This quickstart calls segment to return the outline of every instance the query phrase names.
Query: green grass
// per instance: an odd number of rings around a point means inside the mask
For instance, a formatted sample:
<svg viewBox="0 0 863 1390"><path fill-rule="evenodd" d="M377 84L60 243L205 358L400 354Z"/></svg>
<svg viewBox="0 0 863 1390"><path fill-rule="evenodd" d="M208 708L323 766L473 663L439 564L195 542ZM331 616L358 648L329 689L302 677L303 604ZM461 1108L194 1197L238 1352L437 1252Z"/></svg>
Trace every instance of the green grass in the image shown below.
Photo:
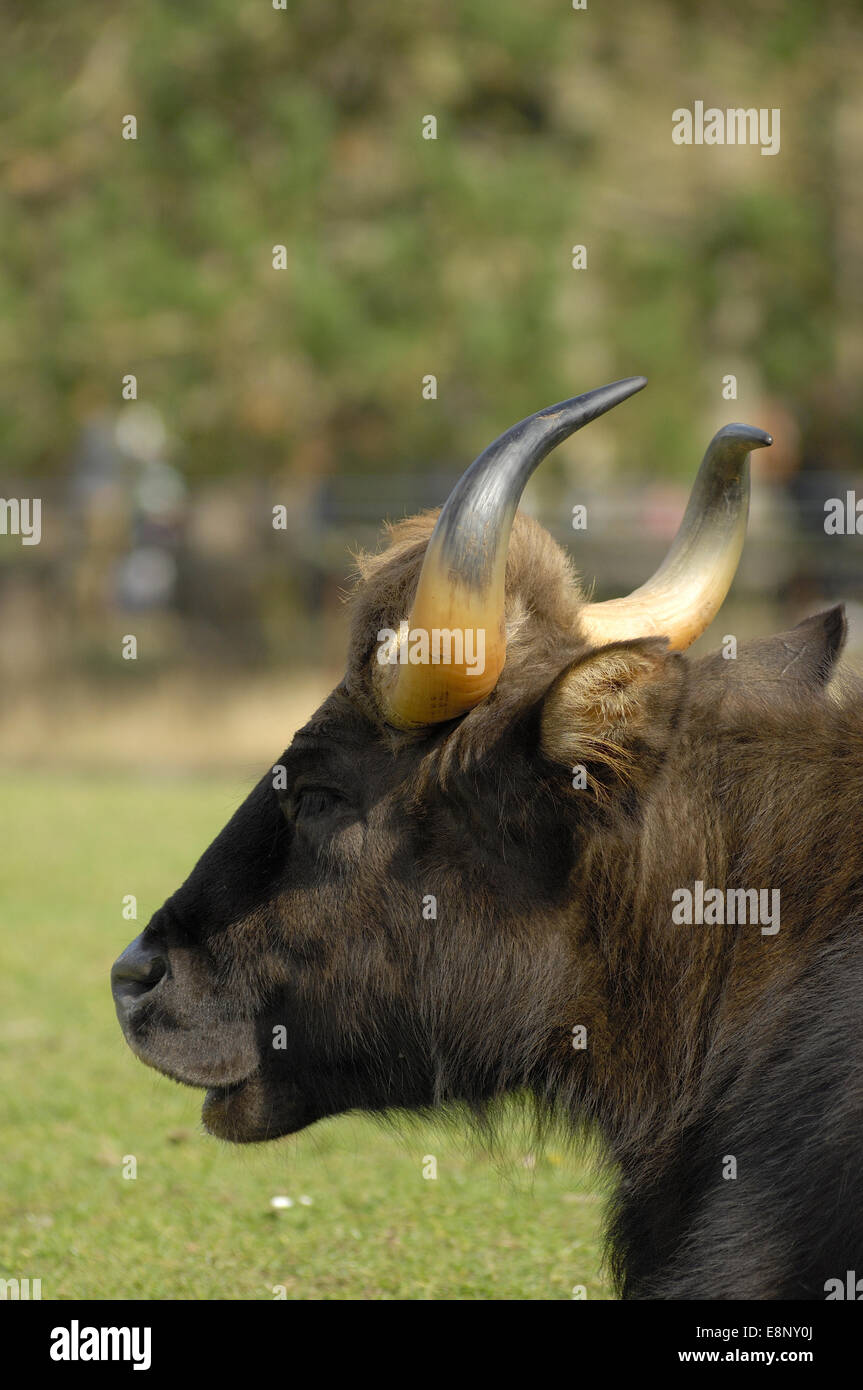
<svg viewBox="0 0 863 1390"><path fill-rule="evenodd" d="M116 1023L107 982L111 960L188 870L245 791L238 781L82 779L21 774L0 781L4 821L0 887L3 957L0 985L0 1092L4 1112L0 1156L0 1277L41 1278L43 1298L272 1299L277 1285L294 1299L569 1298L580 1283L592 1298L610 1296L599 1270L600 1193L596 1174L562 1151L531 1155L514 1111L492 1158L469 1128L414 1120L400 1129L353 1115L322 1122L299 1136L249 1150L224 1145L203 1133L199 1094L148 1071L127 1051ZM138 897L138 925L121 917L121 899L130 892ZM426 1154L437 1158L437 1180L421 1176ZM273 1195L290 1195L296 1204L285 1211L271 1208ZM123 1159L137 1159L137 1179L123 1179Z"/></svg>

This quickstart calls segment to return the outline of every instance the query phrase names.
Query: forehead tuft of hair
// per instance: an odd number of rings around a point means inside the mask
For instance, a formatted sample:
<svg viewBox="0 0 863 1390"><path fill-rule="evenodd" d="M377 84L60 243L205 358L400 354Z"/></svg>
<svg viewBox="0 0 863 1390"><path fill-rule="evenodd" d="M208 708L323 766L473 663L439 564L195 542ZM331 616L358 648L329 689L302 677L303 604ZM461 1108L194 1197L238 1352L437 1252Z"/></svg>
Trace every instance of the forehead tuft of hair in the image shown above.
<svg viewBox="0 0 863 1390"><path fill-rule="evenodd" d="M544 528L520 511L515 517L507 556L506 586L507 661L497 689L484 705L510 704L544 688L564 666L586 647L578 629L582 598L572 562ZM397 630L399 622L409 617L425 552L439 514L434 510L386 526L387 546L375 553L362 552L356 555L356 580L348 599L350 607L350 640L346 683L351 695L368 708L371 701L371 670L381 629Z"/></svg>

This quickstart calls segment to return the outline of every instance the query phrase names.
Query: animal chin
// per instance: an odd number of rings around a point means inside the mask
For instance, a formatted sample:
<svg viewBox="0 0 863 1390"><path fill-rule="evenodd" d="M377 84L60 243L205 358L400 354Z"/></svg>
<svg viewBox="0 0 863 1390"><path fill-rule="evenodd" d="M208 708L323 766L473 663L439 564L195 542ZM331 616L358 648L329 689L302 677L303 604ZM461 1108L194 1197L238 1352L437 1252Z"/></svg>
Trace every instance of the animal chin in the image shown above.
<svg viewBox="0 0 863 1390"><path fill-rule="evenodd" d="M268 1091L261 1075L253 1075L245 1080L228 1086L212 1087L207 1090L202 1110L202 1121L208 1132L218 1138L234 1143L248 1143L263 1142L296 1132L307 1126L316 1117L310 1113L299 1089L294 1086L280 1087L276 1095Z"/></svg>

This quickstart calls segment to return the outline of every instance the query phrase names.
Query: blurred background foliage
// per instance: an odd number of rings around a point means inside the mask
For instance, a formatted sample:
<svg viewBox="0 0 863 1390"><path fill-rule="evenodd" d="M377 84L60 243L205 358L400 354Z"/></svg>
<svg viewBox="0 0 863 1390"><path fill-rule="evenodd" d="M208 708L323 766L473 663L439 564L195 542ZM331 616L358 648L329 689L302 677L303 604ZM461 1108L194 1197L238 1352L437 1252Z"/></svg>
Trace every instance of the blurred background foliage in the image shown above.
<svg viewBox="0 0 863 1390"><path fill-rule="evenodd" d="M619 376L645 372L649 391L557 452L532 487L527 503L565 540L574 502L595 505L579 554L601 593L640 582L676 523L685 487L713 430L734 417L772 428L778 444L756 464L786 511L761 518L778 555L817 541L825 484L800 479L853 473L863 440L863 76L860 3L756 0L707 7L678 0L573 9L563 0L432 0L420 7L373 0L349 9L333 0L293 0L281 11L266 0L3 1L5 79L0 98L0 367L0 449L4 494L44 496L43 545L28 552L0 537L0 632L7 677L46 677L44 630L53 663L101 675L120 664L119 634L143 630L153 671L185 661L292 666L341 652L338 590L350 569L348 546L373 543L379 520L440 502L457 474L490 439L525 413ZM671 112L693 104L781 109L781 152L769 158L753 146L680 147L671 142ZM789 596L793 611L854 582L856 555L836 580L820 560L751 564L741 590ZM137 376L138 402L120 399L125 374ZM587 270L571 268L573 245L587 246ZM725 375L737 376L738 400L722 400ZM120 138L125 115L137 117L137 140ZM274 245L287 247L287 269L273 270ZM437 118L437 140L422 139L424 116ZM272 530L275 504L287 508L286 530ZM427 374L437 377L437 399L422 397ZM42 637L27 646L37 613Z"/></svg>

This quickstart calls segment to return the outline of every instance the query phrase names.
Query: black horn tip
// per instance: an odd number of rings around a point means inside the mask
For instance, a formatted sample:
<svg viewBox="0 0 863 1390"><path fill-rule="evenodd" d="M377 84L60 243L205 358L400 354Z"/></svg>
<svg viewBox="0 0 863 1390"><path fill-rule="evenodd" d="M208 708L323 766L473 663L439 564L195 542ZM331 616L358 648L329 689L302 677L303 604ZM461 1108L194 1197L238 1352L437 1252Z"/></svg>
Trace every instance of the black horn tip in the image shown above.
<svg viewBox="0 0 863 1390"><path fill-rule="evenodd" d="M593 390L573 399L573 404L577 401L586 402L595 401L600 414L635 394L647 385L647 378L643 376L631 376Z"/></svg>
<svg viewBox="0 0 863 1390"><path fill-rule="evenodd" d="M750 449L768 447L773 444L773 436L759 428L736 422L724 426L714 437L713 443L729 440L747 444Z"/></svg>
<svg viewBox="0 0 863 1390"><path fill-rule="evenodd" d="M637 375L618 380L598 390L612 392L624 398L644 388L648 383L648 377L641 375Z"/></svg>
<svg viewBox="0 0 863 1390"><path fill-rule="evenodd" d="M592 390L549 407L522 422L514 428L518 430L551 421L567 422L567 434L596 419L647 386L647 377L634 375Z"/></svg>

